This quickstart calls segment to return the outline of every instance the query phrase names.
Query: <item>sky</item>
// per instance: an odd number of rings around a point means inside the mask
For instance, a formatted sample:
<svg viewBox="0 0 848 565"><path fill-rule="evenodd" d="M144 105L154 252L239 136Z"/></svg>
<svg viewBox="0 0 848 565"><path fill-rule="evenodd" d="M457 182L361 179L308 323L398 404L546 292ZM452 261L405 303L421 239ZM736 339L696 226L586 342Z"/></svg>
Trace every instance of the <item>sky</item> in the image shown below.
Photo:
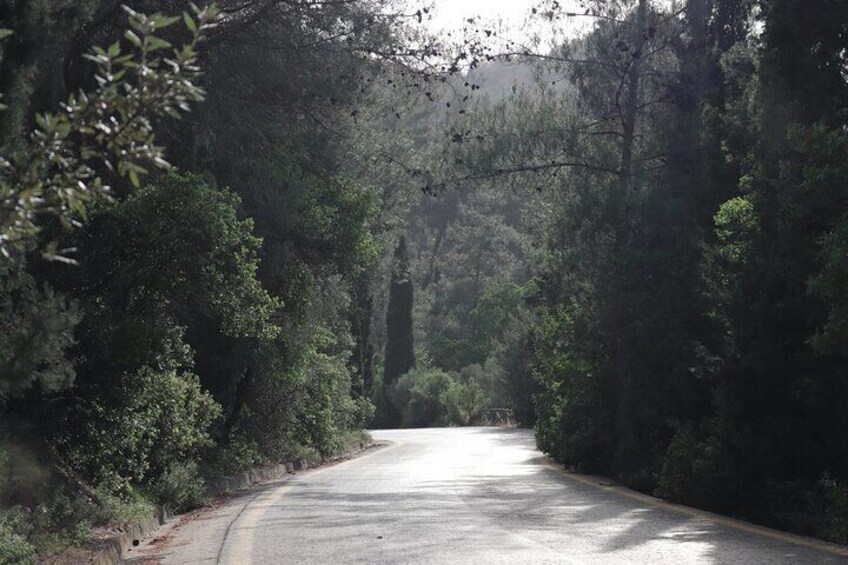
<svg viewBox="0 0 848 565"><path fill-rule="evenodd" d="M502 21L504 26L500 31L500 36L522 43L534 29L539 30L538 23L527 26L526 21L532 8L539 4L539 0L431 0L434 6L434 10L427 25L435 32L448 31L460 32L465 24L467 19L474 16L481 16L484 20L492 22ZM560 1L565 7L572 2Z"/></svg>
<svg viewBox="0 0 848 565"><path fill-rule="evenodd" d="M435 12L432 23L436 27L449 29L454 28L461 28L463 22L466 18L477 15L481 15L488 19L502 19L511 23L521 24L537 0L434 0Z"/></svg>
<svg viewBox="0 0 848 565"><path fill-rule="evenodd" d="M434 11L428 25L434 31L460 31L468 18L481 15L484 20L493 21L503 20L504 26L501 30L501 36L516 40L525 34L526 30L521 29L528 14L537 0L433 0Z"/></svg>

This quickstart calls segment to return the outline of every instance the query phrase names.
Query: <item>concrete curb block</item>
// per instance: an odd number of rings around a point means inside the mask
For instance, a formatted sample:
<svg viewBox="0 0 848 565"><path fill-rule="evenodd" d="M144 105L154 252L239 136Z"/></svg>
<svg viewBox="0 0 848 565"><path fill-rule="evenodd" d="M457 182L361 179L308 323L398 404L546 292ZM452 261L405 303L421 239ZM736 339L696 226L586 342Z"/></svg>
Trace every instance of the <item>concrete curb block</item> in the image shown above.
<svg viewBox="0 0 848 565"><path fill-rule="evenodd" d="M233 476L220 478L210 482L207 487L207 495L214 497L226 494L246 488L255 484L279 479L294 472L306 470L315 465L304 459L300 459L276 464L255 468ZM374 443L362 443L358 447L338 453L331 457L325 459L316 465L328 463L348 458L372 446Z"/></svg>
<svg viewBox="0 0 848 565"><path fill-rule="evenodd" d="M119 564L126 553L136 542L154 531L166 522L172 516L165 508L160 508L158 516L150 516L142 522L123 526L120 534L104 542L104 546L89 561L94 565L112 565Z"/></svg>
<svg viewBox="0 0 848 565"><path fill-rule="evenodd" d="M124 525L119 529L121 533L103 542L102 547L96 551L89 561L93 565L119 565L126 556L128 550L172 518L173 514L166 509L159 507L156 516L152 515L138 523ZM207 494L212 497L225 495L261 483L280 479L289 474L307 469L311 466L308 460L300 459L282 463L255 468L231 477L224 477L210 482L207 486ZM356 447L339 453L323 460L319 465L349 458L373 446L374 442L361 443Z"/></svg>

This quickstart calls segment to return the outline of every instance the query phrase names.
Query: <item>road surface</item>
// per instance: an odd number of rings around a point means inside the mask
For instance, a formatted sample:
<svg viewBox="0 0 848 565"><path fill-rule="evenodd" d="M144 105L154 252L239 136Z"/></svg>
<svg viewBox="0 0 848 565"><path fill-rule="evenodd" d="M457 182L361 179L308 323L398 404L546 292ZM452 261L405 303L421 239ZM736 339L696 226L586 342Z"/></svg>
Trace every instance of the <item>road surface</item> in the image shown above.
<svg viewBox="0 0 848 565"><path fill-rule="evenodd" d="M146 543L130 562L173 564L333 564L523 565L540 564L587 565L603 564L670 565L697 564L848 564L847 550L664 503L588 477L566 473L547 463L535 447L530 431L491 428L440 429L375 431L374 438L391 444L337 465L302 473L288 480L244 493L171 529L168 542Z"/></svg>

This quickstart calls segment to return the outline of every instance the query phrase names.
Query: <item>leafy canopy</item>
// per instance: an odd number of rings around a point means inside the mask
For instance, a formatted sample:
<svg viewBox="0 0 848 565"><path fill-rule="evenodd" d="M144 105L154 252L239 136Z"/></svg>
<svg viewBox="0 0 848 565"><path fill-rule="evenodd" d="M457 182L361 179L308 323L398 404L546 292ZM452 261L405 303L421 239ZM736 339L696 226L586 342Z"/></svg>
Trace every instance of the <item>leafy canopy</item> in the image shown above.
<svg viewBox="0 0 848 565"><path fill-rule="evenodd" d="M40 217L48 215L58 218L65 227L77 225L91 203L110 198L113 192L107 179L126 177L136 188L149 166L165 169L169 167L161 148L155 144L154 123L160 117L178 118L204 97L204 91L195 84L200 74L197 47L204 35L214 24L217 12L214 7L194 11L196 16L168 17L158 14L148 16L123 7L130 19L123 43L117 41L106 48L95 47L85 57L95 65L97 86L93 91L71 95L57 113L44 113L36 117L37 126L23 149L7 158L0 156L0 253L7 256L25 249L27 241L40 232ZM156 33L182 20L191 34L190 42L177 49ZM47 246L45 255L51 258L69 261L54 243ZM10 34L9 30L1 30L0 39Z"/></svg>

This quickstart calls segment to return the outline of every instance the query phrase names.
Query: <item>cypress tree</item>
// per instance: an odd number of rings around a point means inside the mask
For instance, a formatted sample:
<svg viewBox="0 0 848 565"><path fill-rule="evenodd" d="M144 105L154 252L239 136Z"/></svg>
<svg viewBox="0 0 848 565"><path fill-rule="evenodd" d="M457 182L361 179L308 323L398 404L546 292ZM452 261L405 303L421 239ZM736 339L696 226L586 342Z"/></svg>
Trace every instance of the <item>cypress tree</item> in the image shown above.
<svg viewBox="0 0 848 565"><path fill-rule="evenodd" d="M389 299L386 318L387 337L386 341L383 382L384 389L388 389L402 375L409 371L414 365L412 308L413 304L413 287L410 273L408 252L405 237L401 236L400 240L395 250L389 293ZM391 414L389 419L396 420Z"/></svg>
<svg viewBox="0 0 848 565"><path fill-rule="evenodd" d="M355 341L351 364L360 378L358 395L367 398L371 398L374 392L373 387L373 379L374 369L373 365L374 347L372 333L372 319L374 308L374 298L371 286L371 280L368 273L363 273L358 277L353 286L352 294L354 305L352 316L352 325Z"/></svg>

